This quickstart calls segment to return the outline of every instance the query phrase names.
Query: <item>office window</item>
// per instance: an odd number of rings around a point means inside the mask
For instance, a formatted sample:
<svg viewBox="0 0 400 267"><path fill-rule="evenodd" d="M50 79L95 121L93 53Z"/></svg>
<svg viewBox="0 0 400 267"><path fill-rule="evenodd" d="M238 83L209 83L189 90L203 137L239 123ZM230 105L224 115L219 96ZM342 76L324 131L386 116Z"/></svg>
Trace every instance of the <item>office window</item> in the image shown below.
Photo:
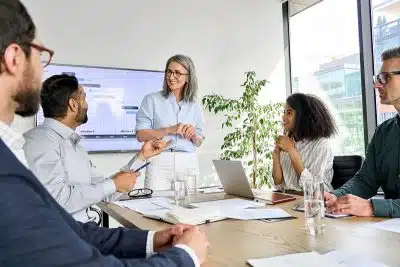
<svg viewBox="0 0 400 267"><path fill-rule="evenodd" d="M324 0L289 18L290 29L291 67L292 71L293 91L313 94L321 98L329 107L338 127L338 134L333 141L333 150L336 155L342 155L357 154L364 155L364 132L362 106L360 64L357 9L357 0Z"/></svg>
<svg viewBox="0 0 400 267"><path fill-rule="evenodd" d="M400 45L400 0L371 0L372 13L374 53L374 69L375 73L379 73L382 63L380 57L382 52L392 47ZM377 123L378 125L384 121L396 115L397 113L393 106L381 105L380 102L379 96L376 92L377 112Z"/></svg>

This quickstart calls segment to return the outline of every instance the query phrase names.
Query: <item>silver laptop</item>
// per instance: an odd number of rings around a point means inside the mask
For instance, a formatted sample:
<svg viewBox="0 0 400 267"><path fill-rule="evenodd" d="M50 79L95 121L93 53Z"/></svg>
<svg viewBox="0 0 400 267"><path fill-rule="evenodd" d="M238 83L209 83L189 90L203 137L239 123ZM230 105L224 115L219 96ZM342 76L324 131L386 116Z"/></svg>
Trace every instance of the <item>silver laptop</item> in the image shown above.
<svg viewBox="0 0 400 267"><path fill-rule="evenodd" d="M252 190L249 183L248 178L243 168L241 161L221 160L213 160L214 165L224 189L225 193L242 197L253 199L259 202L264 202L268 204L276 204L283 203L289 201L296 200L296 197L286 194L279 193L271 191L256 191Z"/></svg>
<svg viewBox="0 0 400 267"><path fill-rule="evenodd" d="M254 199L257 193L252 191L249 183L248 178L243 168L241 161L227 160L213 160L213 163L225 192L225 193L252 199Z"/></svg>

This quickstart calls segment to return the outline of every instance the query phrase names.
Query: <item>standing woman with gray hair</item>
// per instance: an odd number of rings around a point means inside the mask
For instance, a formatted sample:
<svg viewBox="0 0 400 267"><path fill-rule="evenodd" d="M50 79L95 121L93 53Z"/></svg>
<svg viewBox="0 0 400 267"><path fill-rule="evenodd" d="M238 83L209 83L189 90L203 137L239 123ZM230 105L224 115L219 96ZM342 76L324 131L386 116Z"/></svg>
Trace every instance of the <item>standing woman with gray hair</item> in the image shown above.
<svg viewBox="0 0 400 267"><path fill-rule="evenodd" d="M197 178L199 171L196 152L196 148L202 144L204 137L203 133L204 121L200 106L196 101L198 88L194 64L189 57L182 55L175 55L166 62L164 81L162 91L150 94L145 97L137 114L136 121L136 136L140 142L144 142L154 138L162 138L166 141L172 140L172 145L158 157L151 160L151 164L147 167L144 182L145 187L155 190L167 190L171 189L173 176L177 175L177 173L186 172L195 170ZM160 172L160 166L170 165L172 161L174 165L172 173ZM174 162L179 162L178 166Z"/></svg>
<svg viewBox="0 0 400 267"><path fill-rule="evenodd" d="M188 152L195 152L196 148L202 144L204 138L203 131L204 121L202 112L199 105L196 101L198 87L194 64L188 56L182 55L175 55L166 62L163 90L158 92L147 95L143 100L136 119L136 134L139 141L142 142L155 138L161 138L165 137L173 141L169 151Z"/></svg>

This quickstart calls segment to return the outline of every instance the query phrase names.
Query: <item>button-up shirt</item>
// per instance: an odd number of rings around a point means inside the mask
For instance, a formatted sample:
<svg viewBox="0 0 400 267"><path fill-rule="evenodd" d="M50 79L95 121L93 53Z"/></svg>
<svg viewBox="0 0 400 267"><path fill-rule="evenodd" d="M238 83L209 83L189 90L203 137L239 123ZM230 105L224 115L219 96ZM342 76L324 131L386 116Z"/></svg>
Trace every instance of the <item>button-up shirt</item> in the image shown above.
<svg viewBox="0 0 400 267"><path fill-rule="evenodd" d="M3 141L6 145L13 153L24 166L29 167L25 158L23 147L25 140L23 136L20 132L6 124L0 121L0 136Z"/></svg>
<svg viewBox="0 0 400 267"><path fill-rule="evenodd" d="M92 164L86 151L79 143L80 137L74 130L54 119L46 118L43 124L25 133L26 142L24 146L25 155L29 166L32 171L40 180L55 199L69 212L73 215L75 219L85 222L89 219L86 213L86 209L91 205L97 203L102 200L112 200L117 198L121 195L116 192L116 188L113 180L99 173ZM131 161L121 169L138 168L143 162L139 160L131 160Z"/></svg>
<svg viewBox="0 0 400 267"><path fill-rule="evenodd" d="M329 139L325 138L320 138L312 141L308 140L302 140L295 143L295 147L299 153L302 161L304 165L304 169L300 176L297 175L292 163L289 153L282 151L280 153L280 160L283 177L283 182L279 185L275 185L276 189L281 190L286 189L299 191L303 191L303 183L305 179L320 180L324 181L324 189L328 192L333 189L331 184L333 177L333 159L334 157L330 145Z"/></svg>
<svg viewBox="0 0 400 267"><path fill-rule="evenodd" d="M140 130L157 129L173 126L179 123L188 124L192 125L195 129L196 135L202 139L204 139L203 129L204 127L204 118L200 106L197 102L189 102L181 100L178 104L175 97L172 93L165 97L163 96L161 91L147 95L143 100L141 106L137 114L136 121L136 131ZM170 148L176 151L189 152L195 152L196 148L194 143L184 138L183 136L174 134L176 135L169 135L167 138L174 141Z"/></svg>

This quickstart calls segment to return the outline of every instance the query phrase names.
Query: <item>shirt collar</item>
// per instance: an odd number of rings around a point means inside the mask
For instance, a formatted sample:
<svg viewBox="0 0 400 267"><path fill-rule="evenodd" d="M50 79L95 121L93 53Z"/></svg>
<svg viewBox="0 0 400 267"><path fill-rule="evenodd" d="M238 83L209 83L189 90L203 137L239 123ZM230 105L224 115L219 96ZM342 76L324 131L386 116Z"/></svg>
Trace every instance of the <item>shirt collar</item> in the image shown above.
<svg viewBox="0 0 400 267"><path fill-rule="evenodd" d="M22 133L3 122L0 121L0 137L5 144L9 147L11 151L16 151L22 149L24 144L25 144L25 140L22 134Z"/></svg>
<svg viewBox="0 0 400 267"><path fill-rule="evenodd" d="M172 101L174 102L172 103L177 103L176 100L176 99L175 95L170 92L168 98ZM180 105L180 106L184 104L184 100L182 100L184 99L180 100L178 104Z"/></svg>
<svg viewBox="0 0 400 267"><path fill-rule="evenodd" d="M80 137L74 130L62 123L54 119L50 118L45 118L44 123L43 121L43 126L47 127L53 130L60 135L63 139L72 141L75 145L76 144L80 141Z"/></svg>

